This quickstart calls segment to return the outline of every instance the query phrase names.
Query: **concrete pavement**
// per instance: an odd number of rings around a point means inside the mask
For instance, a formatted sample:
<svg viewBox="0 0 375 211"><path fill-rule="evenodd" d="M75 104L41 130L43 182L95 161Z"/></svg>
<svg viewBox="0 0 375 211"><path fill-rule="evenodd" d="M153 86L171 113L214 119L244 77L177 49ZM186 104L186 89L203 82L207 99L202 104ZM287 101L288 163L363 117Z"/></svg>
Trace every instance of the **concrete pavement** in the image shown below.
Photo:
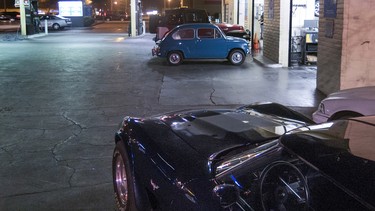
<svg viewBox="0 0 375 211"><path fill-rule="evenodd" d="M151 58L151 49L154 44L150 34L135 38L128 38L126 34L96 34L89 31L72 30L14 42L0 41L0 185L0 210L114 210L111 165L112 151L114 146L113 136L123 115L145 116L176 109L208 107L214 108L225 107L235 107L239 105L261 101L274 101L290 106L309 116L324 96L315 89L316 67L268 68L256 63L250 57L240 68L221 61L187 61L179 67L167 66L165 59Z"/></svg>

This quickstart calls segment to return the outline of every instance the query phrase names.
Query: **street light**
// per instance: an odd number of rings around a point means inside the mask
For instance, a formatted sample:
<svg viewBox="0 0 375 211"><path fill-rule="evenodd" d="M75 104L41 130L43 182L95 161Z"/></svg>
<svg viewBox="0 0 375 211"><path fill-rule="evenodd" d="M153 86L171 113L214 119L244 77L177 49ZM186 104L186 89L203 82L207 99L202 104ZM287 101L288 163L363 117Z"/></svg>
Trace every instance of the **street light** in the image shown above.
<svg viewBox="0 0 375 211"><path fill-rule="evenodd" d="M4 12L7 12L6 0L3 1L4 5Z"/></svg>

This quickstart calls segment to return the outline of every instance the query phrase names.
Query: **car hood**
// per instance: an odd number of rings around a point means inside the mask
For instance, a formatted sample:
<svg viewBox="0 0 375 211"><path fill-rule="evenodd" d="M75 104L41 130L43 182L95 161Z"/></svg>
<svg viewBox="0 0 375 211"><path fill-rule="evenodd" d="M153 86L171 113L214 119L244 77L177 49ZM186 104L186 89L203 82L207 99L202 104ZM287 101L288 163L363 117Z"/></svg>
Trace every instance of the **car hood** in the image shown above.
<svg viewBox="0 0 375 211"><path fill-rule="evenodd" d="M306 131L293 132L280 138L280 143L292 152L302 158L317 169L337 183L341 187L348 189L367 201L375 202L375 190L372 185L365 184L374 184L375 166L375 142L372 140L375 135L375 116L368 116L346 120L337 121L309 127Z"/></svg>
<svg viewBox="0 0 375 211"><path fill-rule="evenodd" d="M242 30L243 28L243 26L235 24L221 23L216 23L217 26L222 29L222 31L226 32L234 30Z"/></svg>
<svg viewBox="0 0 375 211"><path fill-rule="evenodd" d="M210 155L225 149L242 145L249 145L259 143L276 138L295 128L305 125L303 122L293 120L259 113L254 111L244 110L201 110L197 111L189 111L171 114L159 117L158 118L170 127L171 130L192 148L192 149L205 158L209 158Z"/></svg>
<svg viewBox="0 0 375 211"><path fill-rule="evenodd" d="M329 100L342 99L352 99L350 100L362 99L375 100L375 86L372 86L368 87L364 87L349 89L343 90L330 94L325 100L325 101Z"/></svg>
<svg viewBox="0 0 375 211"><path fill-rule="evenodd" d="M132 129L133 133L137 133L142 151L152 158L154 163L158 163L160 169L171 178L209 178L213 176L209 162L225 153L238 152L242 147L247 148L279 138L283 134L296 128L308 125L301 117L281 105L270 104L260 105L250 105L235 109L222 109L188 110L173 112L141 119L141 118L131 120ZM284 115L288 118L280 117Z"/></svg>

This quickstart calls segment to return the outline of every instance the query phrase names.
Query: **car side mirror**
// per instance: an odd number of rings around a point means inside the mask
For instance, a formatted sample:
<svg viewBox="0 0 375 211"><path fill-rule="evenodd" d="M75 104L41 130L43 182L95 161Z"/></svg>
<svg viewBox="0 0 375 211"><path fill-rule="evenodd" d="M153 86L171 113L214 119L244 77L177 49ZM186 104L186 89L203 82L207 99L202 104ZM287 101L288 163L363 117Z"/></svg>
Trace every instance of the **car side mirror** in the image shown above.
<svg viewBox="0 0 375 211"><path fill-rule="evenodd" d="M220 202L220 205L224 208L226 208L232 205L238 201L239 197L239 189L237 186L230 184L220 184L222 185L217 185L213 190L214 195L219 198Z"/></svg>

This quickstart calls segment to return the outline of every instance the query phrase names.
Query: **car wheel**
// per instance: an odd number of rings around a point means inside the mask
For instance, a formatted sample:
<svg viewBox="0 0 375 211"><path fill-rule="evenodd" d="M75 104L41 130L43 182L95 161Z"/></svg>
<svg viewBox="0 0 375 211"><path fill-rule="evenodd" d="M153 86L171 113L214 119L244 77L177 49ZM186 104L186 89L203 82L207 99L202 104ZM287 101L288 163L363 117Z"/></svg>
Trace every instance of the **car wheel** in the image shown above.
<svg viewBox="0 0 375 211"><path fill-rule="evenodd" d="M60 29L60 25L56 23L52 25L52 28L55 30L59 30Z"/></svg>
<svg viewBox="0 0 375 211"><path fill-rule="evenodd" d="M120 140L116 145L113 155L112 165L113 181L115 194L115 198L118 209L124 211L135 210L135 204L134 189L132 185L133 183L133 179L130 166L130 162L129 157L126 151L123 143Z"/></svg>
<svg viewBox="0 0 375 211"><path fill-rule="evenodd" d="M363 116L364 115L355 112L351 112L347 111L349 112L341 112L334 114L331 118L330 117L328 121L338 120L342 120L350 118L359 117Z"/></svg>
<svg viewBox="0 0 375 211"><path fill-rule="evenodd" d="M303 175L297 167L289 163L285 162L277 162L272 164L263 171L261 178L260 187L260 191L261 205L264 210L309 210L309 197L307 183Z"/></svg>
<svg viewBox="0 0 375 211"><path fill-rule="evenodd" d="M245 61L245 57L246 58L244 53L240 50L239 49L235 49L234 51L233 49L229 55L229 58L228 58L230 62L234 65L240 65Z"/></svg>
<svg viewBox="0 0 375 211"><path fill-rule="evenodd" d="M182 54L180 52L176 51L171 51L173 52L168 53L167 60L170 65L178 65L182 63L183 59Z"/></svg>

